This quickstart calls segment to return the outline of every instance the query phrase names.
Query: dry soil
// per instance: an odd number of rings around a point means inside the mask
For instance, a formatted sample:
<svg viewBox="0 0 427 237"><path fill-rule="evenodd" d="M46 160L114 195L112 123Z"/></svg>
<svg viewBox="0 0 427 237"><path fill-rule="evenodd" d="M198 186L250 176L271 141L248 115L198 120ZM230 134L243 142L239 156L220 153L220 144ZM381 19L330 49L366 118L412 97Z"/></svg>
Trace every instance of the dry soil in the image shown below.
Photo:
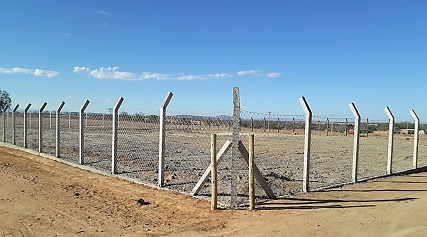
<svg viewBox="0 0 427 237"><path fill-rule="evenodd" d="M257 211L239 210L225 210L211 211L209 202L166 190L160 190L114 177L97 174L70 166L59 162L10 148L0 147L0 237L21 236L205 236L420 236L427 235L427 214L424 210L427 205L427 173L420 173L377 180L325 191L298 195L257 204ZM137 202L142 198L145 203Z"/></svg>

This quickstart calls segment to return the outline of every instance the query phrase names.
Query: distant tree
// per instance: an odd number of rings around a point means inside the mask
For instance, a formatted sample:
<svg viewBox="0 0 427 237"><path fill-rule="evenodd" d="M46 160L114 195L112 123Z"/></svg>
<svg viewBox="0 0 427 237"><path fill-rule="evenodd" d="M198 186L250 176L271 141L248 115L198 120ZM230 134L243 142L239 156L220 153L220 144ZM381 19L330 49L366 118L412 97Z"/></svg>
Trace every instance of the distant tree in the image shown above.
<svg viewBox="0 0 427 237"><path fill-rule="evenodd" d="M378 130L381 131L387 131L389 128L389 124L387 123L382 123L378 126Z"/></svg>
<svg viewBox="0 0 427 237"><path fill-rule="evenodd" d="M0 110L3 111L4 111L11 106L12 101L8 92L6 91L4 91L0 90Z"/></svg>

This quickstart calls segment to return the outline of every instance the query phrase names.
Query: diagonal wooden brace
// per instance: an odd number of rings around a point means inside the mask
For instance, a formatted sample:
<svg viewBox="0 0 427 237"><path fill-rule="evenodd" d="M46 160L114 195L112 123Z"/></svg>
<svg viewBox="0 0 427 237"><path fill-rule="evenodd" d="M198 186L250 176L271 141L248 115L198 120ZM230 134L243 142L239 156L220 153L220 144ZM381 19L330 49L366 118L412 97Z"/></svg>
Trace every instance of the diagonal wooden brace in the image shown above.
<svg viewBox="0 0 427 237"><path fill-rule="evenodd" d="M206 170L193 189L190 193L192 196L197 195L199 191L200 191L204 184L207 180L210 174L211 170L210 165ZM228 140L227 140L224 144L220 150L217 154L216 158L217 162L218 165L222 158L222 157L231 147L232 142Z"/></svg>
<svg viewBox="0 0 427 237"><path fill-rule="evenodd" d="M256 165L255 163L253 168L255 176L256 179L263 189L269 198L274 199L276 198L272 190L266 181ZM238 148L243 158L249 166L249 154L246 148L242 142L240 141L239 140L238 147Z"/></svg>

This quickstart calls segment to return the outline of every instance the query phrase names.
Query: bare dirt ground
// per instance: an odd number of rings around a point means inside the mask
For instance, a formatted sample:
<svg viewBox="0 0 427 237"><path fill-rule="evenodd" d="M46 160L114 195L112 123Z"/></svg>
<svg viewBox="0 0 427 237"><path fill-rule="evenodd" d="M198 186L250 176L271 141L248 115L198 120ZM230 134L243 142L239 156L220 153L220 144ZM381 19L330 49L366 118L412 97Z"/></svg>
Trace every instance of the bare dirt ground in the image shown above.
<svg viewBox="0 0 427 237"><path fill-rule="evenodd" d="M387 178L331 190L298 195L258 204L256 211L238 210L209 211L209 201L196 199L175 192L160 190L113 177L109 177L72 167L52 160L9 148L0 147L0 237L19 236L157 236L161 235L174 236L420 236L427 235L427 212L423 211L427 205L427 173L423 173ZM139 205L135 200L143 198L147 205Z"/></svg>

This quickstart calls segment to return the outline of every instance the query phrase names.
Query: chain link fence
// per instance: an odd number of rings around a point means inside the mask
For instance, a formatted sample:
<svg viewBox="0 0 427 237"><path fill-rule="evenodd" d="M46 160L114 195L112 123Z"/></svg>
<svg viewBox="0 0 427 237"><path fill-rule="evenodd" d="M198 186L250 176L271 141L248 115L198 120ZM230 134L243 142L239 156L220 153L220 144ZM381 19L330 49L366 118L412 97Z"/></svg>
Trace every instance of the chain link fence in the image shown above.
<svg viewBox="0 0 427 237"><path fill-rule="evenodd" d="M112 171L113 144L117 144L116 159L116 173L154 185L159 184L159 161L161 133L161 117L157 114L130 114L123 112L118 114L117 141L113 134L113 125L114 117L112 113L84 113L74 112L62 112L57 115L55 112L31 112L25 113L18 111L14 113L8 112L0 114L0 136L6 142L25 147L25 116L27 148L39 151L39 136L42 135L42 152L79 164L80 150L80 122L83 128L84 145L82 148L83 164L108 172ZM220 202L229 204L233 191L231 185L232 174L231 144L233 137L233 117L224 113L210 114L181 114L176 112L168 114L164 117L165 134L164 139L164 187L182 192L192 193L197 183L209 168L211 156L210 150L211 134L217 134L217 150L228 150L221 157L218 163L218 192ZM306 115L282 115L269 112L260 113L240 110L240 129L239 140L249 150L249 134L255 134L255 163L264 179L277 197L292 195L303 191L304 163ZM310 129L311 133L309 173L308 171L310 190L352 182L355 133L355 119L330 116L312 116ZM360 118L357 180L387 175L388 137L389 120L372 120ZM392 173L414 169L414 124L397 122L394 131ZM237 154L237 191L238 205L248 203L248 165L243 155ZM417 167L427 166L427 137L423 136L427 124L420 124ZM210 183L206 182L195 195L208 198L211 194ZM269 198L262 186L256 181L256 197L258 201ZM59 147L56 141L59 137Z"/></svg>

